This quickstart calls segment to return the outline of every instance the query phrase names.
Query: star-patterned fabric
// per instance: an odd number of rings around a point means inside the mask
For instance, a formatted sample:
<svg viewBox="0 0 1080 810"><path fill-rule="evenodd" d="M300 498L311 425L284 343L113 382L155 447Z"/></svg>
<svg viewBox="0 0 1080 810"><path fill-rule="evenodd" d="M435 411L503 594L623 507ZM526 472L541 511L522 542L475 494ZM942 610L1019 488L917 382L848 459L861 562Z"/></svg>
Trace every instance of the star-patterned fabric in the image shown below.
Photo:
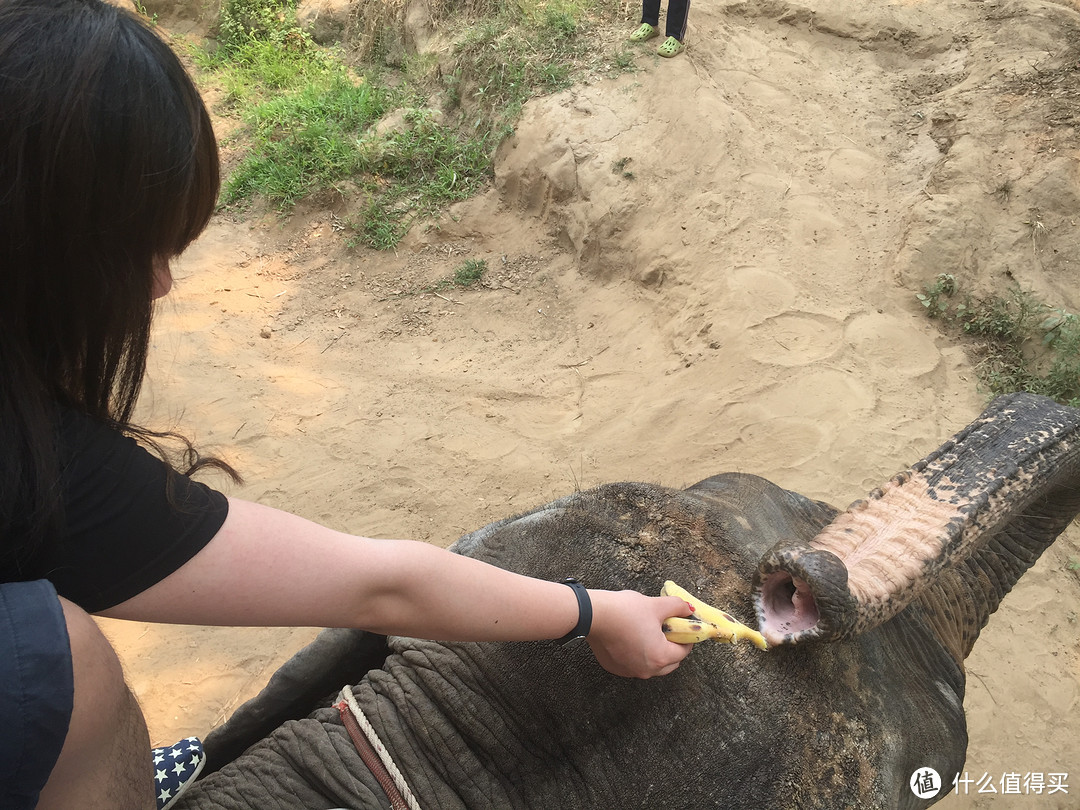
<svg viewBox="0 0 1080 810"><path fill-rule="evenodd" d="M154 782L157 794L157 810L165 810L173 805L201 771L205 760L201 741L196 737L189 737L169 747L153 749Z"/></svg>

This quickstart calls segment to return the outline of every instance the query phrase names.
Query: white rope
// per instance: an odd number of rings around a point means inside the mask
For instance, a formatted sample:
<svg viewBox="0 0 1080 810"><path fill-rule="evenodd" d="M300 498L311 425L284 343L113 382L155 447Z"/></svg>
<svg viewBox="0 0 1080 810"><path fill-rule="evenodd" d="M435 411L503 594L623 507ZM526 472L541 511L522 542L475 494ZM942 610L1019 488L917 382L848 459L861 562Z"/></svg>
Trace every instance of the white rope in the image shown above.
<svg viewBox="0 0 1080 810"><path fill-rule="evenodd" d="M342 688L339 699L344 701L393 780L395 785L411 810L421 810L419 805L406 782L404 777L396 766L389 752L383 744L356 701L350 686L346 685Z"/></svg>

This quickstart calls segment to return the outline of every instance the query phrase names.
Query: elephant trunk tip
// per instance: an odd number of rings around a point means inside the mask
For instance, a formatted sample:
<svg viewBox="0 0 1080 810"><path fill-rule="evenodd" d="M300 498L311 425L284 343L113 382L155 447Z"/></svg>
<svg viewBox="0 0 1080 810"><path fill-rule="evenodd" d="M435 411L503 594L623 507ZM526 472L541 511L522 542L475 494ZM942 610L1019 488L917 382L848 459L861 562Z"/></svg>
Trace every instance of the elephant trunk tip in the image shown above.
<svg viewBox="0 0 1080 810"><path fill-rule="evenodd" d="M753 591L760 632L770 646L792 645L812 641L830 641L850 636L857 620L858 605L848 588L847 568L836 555L828 551L795 546L777 547L763 559L754 579Z"/></svg>
<svg viewBox="0 0 1080 810"><path fill-rule="evenodd" d="M764 577L756 594L757 608L760 632L770 646L794 643L798 640L807 640L816 636L820 615L812 590L807 582L784 571L775 571Z"/></svg>

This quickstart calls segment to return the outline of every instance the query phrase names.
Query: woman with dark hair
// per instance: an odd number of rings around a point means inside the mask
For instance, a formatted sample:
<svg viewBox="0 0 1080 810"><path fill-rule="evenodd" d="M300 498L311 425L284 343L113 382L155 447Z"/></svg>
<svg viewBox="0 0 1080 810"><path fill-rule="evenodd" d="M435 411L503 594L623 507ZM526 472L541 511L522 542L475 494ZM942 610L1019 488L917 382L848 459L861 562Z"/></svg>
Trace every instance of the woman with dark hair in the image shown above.
<svg viewBox="0 0 1080 810"><path fill-rule="evenodd" d="M217 150L208 115L196 89L171 50L135 16L99 0L0 0L0 448L0 804L0 808L151 808L171 805L184 785L151 760L146 725L110 646L88 614L147 621L211 624L348 627L449 640L522 640L585 636L599 663L619 676L646 677L672 672L690 648L665 641L661 621L690 612L682 600L597 590L523 577L419 542L382 540L344 535L283 512L225 496L189 477L207 464L233 472L219 460L201 458L188 442L175 465L160 446L177 438L132 424L133 411L144 374L153 301L171 287L169 264L207 226L219 187ZM195 751L173 769L198 771L198 744L172 748Z"/></svg>

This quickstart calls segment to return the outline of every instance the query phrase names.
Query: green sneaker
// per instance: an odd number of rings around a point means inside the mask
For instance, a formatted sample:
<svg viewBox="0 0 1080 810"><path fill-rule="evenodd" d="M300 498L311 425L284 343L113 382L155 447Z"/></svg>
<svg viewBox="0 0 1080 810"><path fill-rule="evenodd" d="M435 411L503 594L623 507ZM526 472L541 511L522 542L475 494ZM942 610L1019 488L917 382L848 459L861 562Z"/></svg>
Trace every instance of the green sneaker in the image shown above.
<svg viewBox="0 0 1080 810"><path fill-rule="evenodd" d="M670 58L675 56L684 50L684 45L674 37L668 36L664 42L658 47L657 52L661 57Z"/></svg>
<svg viewBox="0 0 1080 810"><path fill-rule="evenodd" d="M647 23L642 23L638 29L629 36L629 41L636 43L641 43L649 40L659 35L657 28Z"/></svg>

